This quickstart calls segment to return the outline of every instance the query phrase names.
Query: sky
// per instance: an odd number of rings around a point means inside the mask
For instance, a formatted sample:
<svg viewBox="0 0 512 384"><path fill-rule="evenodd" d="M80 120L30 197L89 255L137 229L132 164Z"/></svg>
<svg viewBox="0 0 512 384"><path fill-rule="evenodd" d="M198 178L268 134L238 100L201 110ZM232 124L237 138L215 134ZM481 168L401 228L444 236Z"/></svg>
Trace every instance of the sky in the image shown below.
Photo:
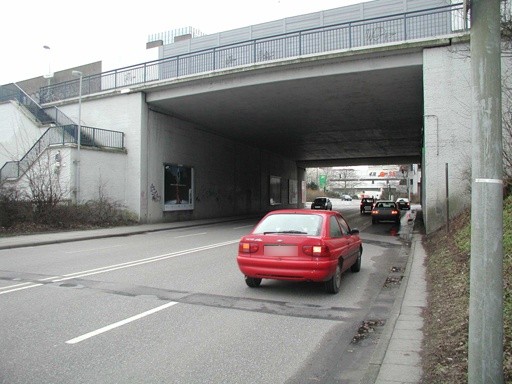
<svg viewBox="0 0 512 384"><path fill-rule="evenodd" d="M214 33L313 12L364 2L369 0L260 0L251 2L240 0L191 0L187 1L169 0L150 0L129 3L109 0L80 2L73 0L13 0L3 5L2 20L0 24L0 40L2 56L0 67L0 84L12 83L102 60L103 71L119 68L157 59L158 49L145 50L149 35L190 26L206 34Z"/></svg>

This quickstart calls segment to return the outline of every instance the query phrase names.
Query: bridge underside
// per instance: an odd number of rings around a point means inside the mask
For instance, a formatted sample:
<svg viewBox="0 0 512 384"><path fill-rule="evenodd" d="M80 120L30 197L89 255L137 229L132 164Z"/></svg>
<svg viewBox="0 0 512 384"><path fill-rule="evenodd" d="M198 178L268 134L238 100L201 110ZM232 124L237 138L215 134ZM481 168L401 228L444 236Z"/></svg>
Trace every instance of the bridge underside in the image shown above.
<svg viewBox="0 0 512 384"><path fill-rule="evenodd" d="M279 62L248 69L241 68L192 78L172 84L159 85L147 91L147 102L153 108L198 125L204 130L276 153L293 160L303 167L376 164L421 163L423 112L423 75L421 49L405 49L397 52L395 45L393 55L385 49L361 52L357 55L341 53L312 58Z"/></svg>

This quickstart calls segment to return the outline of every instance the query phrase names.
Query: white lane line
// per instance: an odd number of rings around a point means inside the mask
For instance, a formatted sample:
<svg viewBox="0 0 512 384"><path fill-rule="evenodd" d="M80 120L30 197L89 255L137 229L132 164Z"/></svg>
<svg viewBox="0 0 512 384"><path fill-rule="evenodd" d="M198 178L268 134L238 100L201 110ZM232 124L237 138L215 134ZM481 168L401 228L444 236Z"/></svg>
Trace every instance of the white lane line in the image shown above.
<svg viewBox="0 0 512 384"><path fill-rule="evenodd" d="M8 286L0 287L0 291L3 290L4 290L17 287L26 285L31 284L30 282L26 282L24 283L20 283Z"/></svg>
<svg viewBox="0 0 512 384"><path fill-rule="evenodd" d="M117 270L150 263L188 254L230 245L239 242L239 239L228 241L190 249L146 258L123 263L106 266L84 271L77 272L68 274L41 279L38 281L50 281L53 283L60 282L73 279ZM8 290L0 292L2 294L18 291L24 289L32 288L44 285L42 284L34 284L29 286ZM14 288L26 284L32 284L30 283L23 283L8 287L3 287L2 289Z"/></svg>
<svg viewBox="0 0 512 384"><path fill-rule="evenodd" d="M193 234L184 235L173 237L176 238L182 238L201 235L205 235L208 233L195 233Z"/></svg>
<svg viewBox="0 0 512 384"><path fill-rule="evenodd" d="M125 245L121 244L118 244L120 245L115 245L107 247L96 248L88 249L84 249L72 251L68 251L64 253L66 254L72 254L84 252L89 252L93 251L106 250L117 247L121 247Z"/></svg>
<svg viewBox="0 0 512 384"><path fill-rule="evenodd" d="M44 284L34 284L32 285L28 285L21 287L16 288L9 290L0 292L0 295L9 293L22 290L38 287L38 286L42 286Z"/></svg>
<svg viewBox="0 0 512 384"><path fill-rule="evenodd" d="M233 240L225 242L209 245L171 253L147 258L124 263L103 267L91 270L68 274L61 278L53 280L52 282L59 282L82 277L98 274L131 267L150 263L188 254L233 244L239 242L239 240Z"/></svg>
<svg viewBox="0 0 512 384"><path fill-rule="evenodd" d="M101 328L97 330L90 332L78 337L69 340L64 343L69 344L75 344L90 338L111 330L129 323L162 310L172 306L179 303L175 302L171 302L147 311L134 316L112 324Z"/></svg>

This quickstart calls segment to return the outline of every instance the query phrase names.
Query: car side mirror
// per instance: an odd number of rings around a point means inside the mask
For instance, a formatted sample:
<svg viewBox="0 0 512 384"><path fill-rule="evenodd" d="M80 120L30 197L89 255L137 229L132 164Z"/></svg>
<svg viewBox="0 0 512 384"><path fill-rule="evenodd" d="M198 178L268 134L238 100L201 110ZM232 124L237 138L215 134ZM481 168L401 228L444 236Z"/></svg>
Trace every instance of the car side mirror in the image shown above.
<svg viewBox="0 0 512 384"><path fill-rule="evenodd" d="M359 229L355 228L353 229L348 233L351 235L356 235L360 233Z"/></svg>

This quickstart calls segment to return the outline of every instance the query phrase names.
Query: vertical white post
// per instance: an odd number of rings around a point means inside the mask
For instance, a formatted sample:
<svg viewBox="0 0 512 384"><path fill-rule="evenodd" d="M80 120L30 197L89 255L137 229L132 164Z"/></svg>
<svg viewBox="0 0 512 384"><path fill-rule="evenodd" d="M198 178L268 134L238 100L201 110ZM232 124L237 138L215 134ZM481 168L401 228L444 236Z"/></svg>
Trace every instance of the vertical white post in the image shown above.
<svg viewBox="0 0 512 384"><path fill-rule="evenodd" d="M79 71L73 70L72 74L79 77L79 92L78 109L79 107L78 114L78 121L77 144L77 149L76 172L76 183L75 181L76 189L76 204L78 204L80 200L80 179L81 145L81 113L82 107L81 109L82 97L82 83L83 73Z"/></svg>

